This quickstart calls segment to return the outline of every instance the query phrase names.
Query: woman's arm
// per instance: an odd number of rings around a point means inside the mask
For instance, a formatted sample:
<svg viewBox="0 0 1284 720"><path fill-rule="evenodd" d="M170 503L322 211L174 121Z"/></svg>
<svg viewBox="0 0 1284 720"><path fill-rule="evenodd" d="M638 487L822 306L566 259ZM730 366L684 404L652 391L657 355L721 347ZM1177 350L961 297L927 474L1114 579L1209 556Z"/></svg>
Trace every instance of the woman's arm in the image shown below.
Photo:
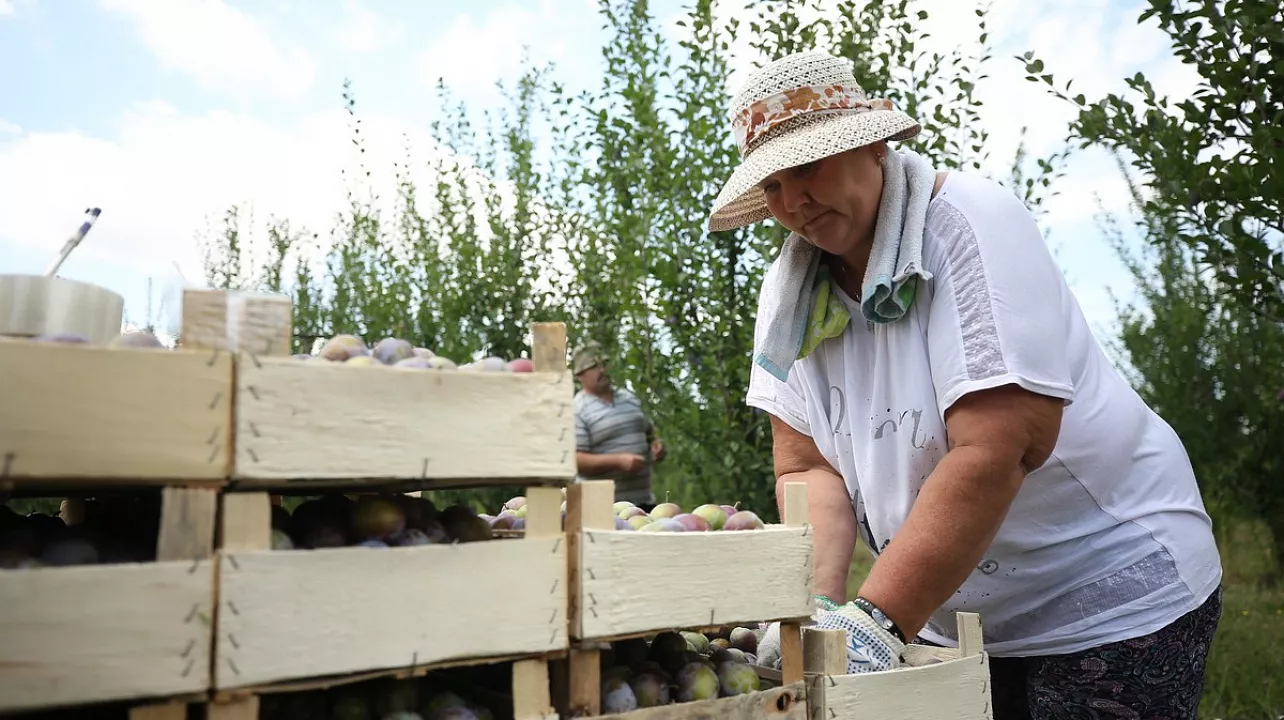
<svg viewBox="0 0 1284 720"><path fill-rule="evenodd" d="M857 533L855 516L844 480L821 454L811 438L771 414L770 418L773 434L773 453L778 509L784 517L784 485L789 482L804 482L808 485L809 521L813 530L815 592L839 604L846 602L846 586Z"/></svg>
<svg viewBox="0 0 1284 720"><path fill-rule="evenodd" d="M904 524L877 560L859 593L895 621L907 638L913 638L940 606L956 592L987 551L1026 475L1045 463L1056 443L1064 405L1061 399L1035 394L1012 384L964 395L945 414L950 449L925 482Z"/></svg>

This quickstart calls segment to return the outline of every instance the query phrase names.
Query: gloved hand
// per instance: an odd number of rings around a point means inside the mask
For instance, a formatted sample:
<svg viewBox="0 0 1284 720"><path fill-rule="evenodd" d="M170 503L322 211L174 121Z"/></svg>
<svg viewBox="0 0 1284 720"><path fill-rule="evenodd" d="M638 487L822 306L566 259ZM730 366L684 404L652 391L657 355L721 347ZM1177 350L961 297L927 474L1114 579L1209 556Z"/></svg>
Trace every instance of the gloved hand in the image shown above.
<svg viewBox="0 0 1284 720"><path fill-rule="evenodd" d="M847 633L847 673L852 674L883 671L900 667L904 664L901 657L906 646L889 632L877 626L869 615L852 603L838 606L824 598L817 598L820 608L813 617L813 626L822 629L841 629ZM758 660L764 667L780 668L779 623L773 623L759 642Z"/></svg>

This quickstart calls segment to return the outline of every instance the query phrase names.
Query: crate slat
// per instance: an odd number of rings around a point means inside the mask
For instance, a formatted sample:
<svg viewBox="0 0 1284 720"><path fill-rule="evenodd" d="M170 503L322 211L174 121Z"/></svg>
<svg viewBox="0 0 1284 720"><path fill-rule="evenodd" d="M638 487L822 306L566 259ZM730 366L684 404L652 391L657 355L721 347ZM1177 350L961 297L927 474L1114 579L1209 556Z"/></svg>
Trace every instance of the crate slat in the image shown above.
<svg viewBox="0 0 1284 720"><path fill-rule="evenodd" d="M148 484L171 483L180 480L222 482L229 469L233 361L227 353L124 348L106 348L25 341L0 341L0 377L4 377L5 397L0 406L0 473L10 482L37 484L40 480L99 479Z"/></svg>
<svg viewBox="0 0 1284 720"><path fill-rule="evenodd" d="M207 689L215 564L205 560L76 567L41 568L0 572L0 691L0 710L14 710L186 694Z"/></svg>
<svg viewBox="0 0 1284 720"><path fill-rule="evenodd" d="M550 479L565 482L576 474L571 379L568 373L503 373L364 367L282 358L239 356L237 374L237 441L234 476L242 486L299 479L310 481L330 479L520 481Z"/></svg>
<svg viewBox="0 0 1284 720"><path fill-rule="evenodd" d="M809 617L813 611L811 598L812 546L809 528L772 526L756 531L656 534L586 529L580 547L580 608L576 638L611 638L678 627L701 627L752 623Z"/></svg>

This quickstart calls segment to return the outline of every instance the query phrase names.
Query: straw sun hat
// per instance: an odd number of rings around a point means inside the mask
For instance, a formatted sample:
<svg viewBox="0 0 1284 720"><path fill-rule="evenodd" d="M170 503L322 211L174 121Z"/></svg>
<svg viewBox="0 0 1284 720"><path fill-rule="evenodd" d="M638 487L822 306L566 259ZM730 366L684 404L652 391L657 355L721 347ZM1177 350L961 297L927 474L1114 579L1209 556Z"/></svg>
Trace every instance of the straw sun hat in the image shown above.
<svg viewBox="0 0 1284 720"><path fill-rule="evenodd" d="M856 81L849 62L819 50L788 55L754 71L733 99L731 123L742 161L715 200L709 220L709 231L721 231L742 227L772 217L758 183L773 173L882 140L906 140L920 133L920 123L893 108L889 100L867 97Z"/></svg>

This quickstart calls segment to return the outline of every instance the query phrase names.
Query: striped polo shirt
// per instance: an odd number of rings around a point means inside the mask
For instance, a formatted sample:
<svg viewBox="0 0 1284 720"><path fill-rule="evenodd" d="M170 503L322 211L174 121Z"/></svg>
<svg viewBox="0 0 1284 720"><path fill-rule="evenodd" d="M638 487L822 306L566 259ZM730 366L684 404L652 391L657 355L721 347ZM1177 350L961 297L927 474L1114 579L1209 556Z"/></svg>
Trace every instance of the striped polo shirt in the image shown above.
<svg viewBox="0 0 1284 720"><path fill-rule="evenodd" d="M626 476L617 471L597 476L577 475L578 480L612 479L615 483L615 496L617 500L625 500L636 503L654 503L654 498L651 485L651 457L647 431L651 426L642 409L640 401L633 393L622 387L613 387L614 402L609 402L581 389L574 395L574 406L576 430L576 445L578 451L601 454L628 453L640 455L648 461L645 467L637 474Z"/></svg>

